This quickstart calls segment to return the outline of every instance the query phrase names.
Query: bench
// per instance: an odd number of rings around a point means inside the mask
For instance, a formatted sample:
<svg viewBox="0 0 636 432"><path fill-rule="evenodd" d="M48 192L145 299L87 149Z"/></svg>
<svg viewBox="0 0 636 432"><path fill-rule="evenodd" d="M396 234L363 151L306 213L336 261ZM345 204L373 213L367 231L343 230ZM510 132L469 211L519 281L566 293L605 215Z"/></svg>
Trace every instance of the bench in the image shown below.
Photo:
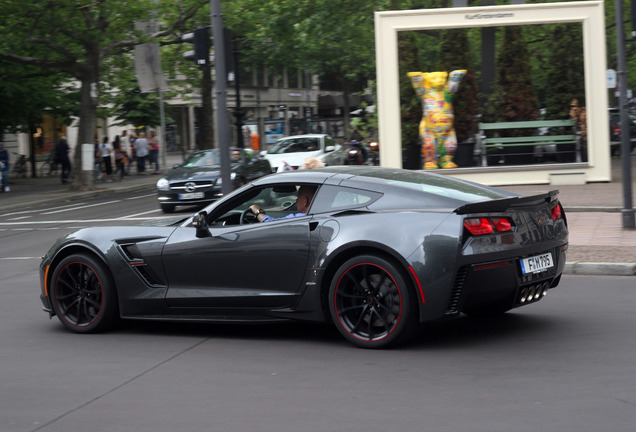
<svg viewBox="0 0 636 432"><path fill-rule="evenodd" d="M536 146L554 146L556 155L575 152L576 162L581 162L580 149L580 144L576 130L574 120L539 120L537 121L505 122L495 123L479 123L479 142L482 166L488 166L488 156L503 157L508 154L516 156L525 156L530 159L534 158ZM513 129L527 129L529 134L519 137L502 137L498 135L503 131ZM537 135L538 130L558 127L561 132L572 132L555 135ZM526 147L516 152L507 152L505 148L515 148ZM569 145L571 149L561 150L558 146ZM492 151L492 149L502 149L502 152ZM528 151L530 145L532 150Z"/></svg>

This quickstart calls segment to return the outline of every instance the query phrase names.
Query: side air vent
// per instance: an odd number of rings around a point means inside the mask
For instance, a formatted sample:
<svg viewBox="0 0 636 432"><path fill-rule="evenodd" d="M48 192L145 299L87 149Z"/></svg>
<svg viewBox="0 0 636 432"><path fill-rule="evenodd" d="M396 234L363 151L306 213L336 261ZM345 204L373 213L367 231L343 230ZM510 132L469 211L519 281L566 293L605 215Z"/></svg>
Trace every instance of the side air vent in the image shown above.
<svg viewBox="0 0 636 432"><path fill-rule="evenodd" d="M466 278L467 271L467 267L461 267L456 276L449 300L445 315L455 315L461 312L459 308L464 286Z"/></svg>

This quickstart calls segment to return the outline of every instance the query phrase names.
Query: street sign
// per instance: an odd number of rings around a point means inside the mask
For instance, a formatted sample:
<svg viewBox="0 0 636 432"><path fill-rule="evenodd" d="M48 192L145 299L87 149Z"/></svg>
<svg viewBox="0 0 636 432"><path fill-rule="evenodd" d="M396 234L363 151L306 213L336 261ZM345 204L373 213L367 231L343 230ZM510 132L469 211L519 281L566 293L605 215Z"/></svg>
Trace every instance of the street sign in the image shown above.
<svg viewBox="0 0 636 432"><path fill-rule="evenodd" d="M616 88L617 80L617 74L615 70L611 69L607 69L606 75L607 77L607 87L608 89L612 89Z"/></svg>

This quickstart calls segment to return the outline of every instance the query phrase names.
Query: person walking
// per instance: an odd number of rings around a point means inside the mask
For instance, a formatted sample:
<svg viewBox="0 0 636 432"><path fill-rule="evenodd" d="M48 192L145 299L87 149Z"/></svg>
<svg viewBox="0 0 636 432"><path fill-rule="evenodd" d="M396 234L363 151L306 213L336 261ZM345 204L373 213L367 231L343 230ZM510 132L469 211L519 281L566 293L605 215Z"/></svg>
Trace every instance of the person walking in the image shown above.
<svg viewBox="0 0 636 432"><path fill-rule="evenodd" d="M138 166L138 174L145 174L145 167L146 159L148 155L148 141L144 132L141 132L135 142L135 149L137 158Z"/></svg>
<svg viewBox="0 0 636 432"><path fill-rule="evenodd" d="M112 144L113 150L115 156L116 170L115 174L119 173L119 179L121 182L124 178L126 168L127 156L124 146L120 139L119 135L116 135L114 140Z"/></svg>
<svg viewBox="0 0 636 432"><path fill-rule="evenodd" d="M148 141L150 152L150 164L155 163L155 169L154 174L160 174L159 161L159 157L160 141L154 130L150 132L150 136Z"/></svg>
<svg viewBox="0 0 636 432"><path fill-rule="evenodd" d="M9 151L4 148L4 144L0 140L0 163L2 171L2 188L4 192L10 192L9 183L9 177L8 179L9 171Z"/></svg>
<svg viewBox="0 0 636 432"><path fill-rule="evenodd" d="M110 144L109 145L109 140L107 136L105 136L100 147L101 154L102 158L102 161L106 175L108 181L112 181L112 163L111 152L112 148Z"/></svg>
<svg viewBox="0 0 636 432"><path fill-rule="evenodd" d="M61 136L60 141L56 145L55 149L56 159L57 163L61 165L61 183L64 184L68 183L71 170L71 164L69 154L71 150L68 144L65 136Z"/></svg>

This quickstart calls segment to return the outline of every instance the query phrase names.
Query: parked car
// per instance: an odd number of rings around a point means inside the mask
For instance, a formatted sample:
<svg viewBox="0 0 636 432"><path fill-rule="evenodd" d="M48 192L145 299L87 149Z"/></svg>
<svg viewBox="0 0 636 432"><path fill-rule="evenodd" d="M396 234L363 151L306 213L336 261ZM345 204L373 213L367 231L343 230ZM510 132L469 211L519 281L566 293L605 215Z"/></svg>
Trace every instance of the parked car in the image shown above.
<svg viewBox="0 0 636 432"><path fill-rule="evenodd" d="M222 197L221 184L221 174L220 153L219 149L197 151L191 154L183 164L178 165L164 177L157 181L157 195L160 207L165 213L172 213L177 205L202 205L211 203ZM258 178L271 173L271 167L268 161L250 149L230 148L231 178L235 189ZM231 156L237 154L236 158Z"/></svg>
<svg viewBox="0 0 636 432"><path fill-rule="evenodd" d="M621 126L620 111L614 108L609 110L610 147L612 156L619 156L621 152ZM630 134L631 150L636 149L636 121L629 115Z"/></svg>
<svg viewBox="0 0 636 432"><path fill-rule="evenodd" d="M262 154L270 163L274 172L276 171L281 164L286 164L294 170L299 168L307 158L313 157L324 163L328 166L335 165L342 165L345 160L345 155L343 147L334 140L330 135L322 134L306 134L283 137L276 141L271 148Z"/></svg>
<svg viewBox="0 0 636 432"><path fill-rule="evenodd" d="M333 323L346 340L363 348L380 348L408 340L421 323L465 314L492 315L538 302L559 283L565 265L568 242L567 220L556 191L526 197L436 173L366 166L340 166L287 172L260 178L185 219L166 218L165 224L84 228L58 239L40 263L41 300L50 317L56 315L64 326L77 333L105 332L121 318L151 320L256 323L293 320ZM302 209L297 207L297 190L303 190ZM278 220L260 222L263 213Z"/></svg>

